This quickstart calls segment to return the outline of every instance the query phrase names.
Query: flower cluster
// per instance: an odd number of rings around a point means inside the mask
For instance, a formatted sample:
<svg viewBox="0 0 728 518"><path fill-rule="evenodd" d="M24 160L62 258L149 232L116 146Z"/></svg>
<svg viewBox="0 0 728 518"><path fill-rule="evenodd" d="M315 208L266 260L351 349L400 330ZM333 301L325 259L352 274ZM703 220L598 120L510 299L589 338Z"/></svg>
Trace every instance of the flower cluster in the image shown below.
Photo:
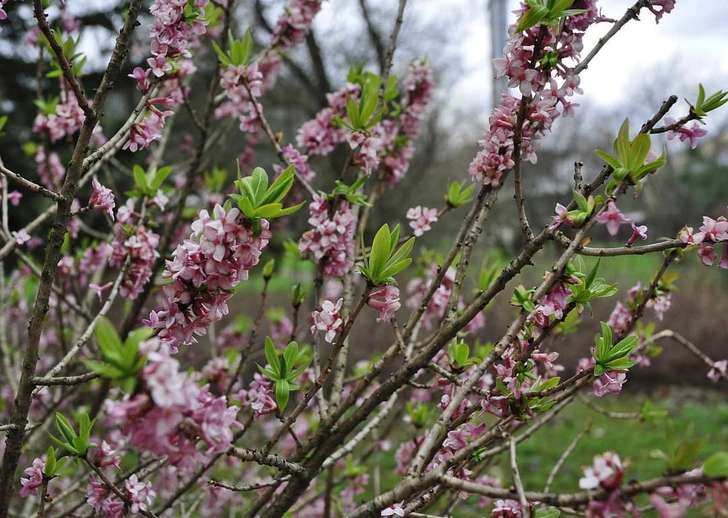
<svg viewBox="0 0 728 518"><path fill-rule="evenodd" d="M429 329L438 321L444 318L445 314L451 295L456 273L455 269L451 267L447 271L442 281L431 298L428 304L422 320L425 328ZM412 279L406 288L410 296L407 300L407 305L412 309L416 308L421 302L427 290L429 285L434 279L438 272L438 267L435 266L428 270L424 277ZM463 330L475 332L483 328L485 321L483 314L479 313L467 325ZM465 304L463 300L458 300L457 310L464 308Z"/></svg>
<svg viewBox="0 0 728 518"><path fill-rule="evenodd" d="M599 15L594 0L578 0L572 7L584 12L564 18L557 34L551 26L537 25L521 33L516 32L516 24L509 28L510 35L505 48L505 57L493 60L498 77L508 77L508 87L518 87L523 98L519 100L506 91L502 91L500 104L492 113L489 119L489 127L479 143L483 149L476 155L469 168L470 176L488 185L499 186L501 176L514 166L514 140L522 104L526 102L525 117L519 130L520 148L518 152L522 158L535 163L539 139L549 132L555 119L561 115L572 116L576 105L567 100L576 93L583 93L579 87L580 79L572 67L565 65L566 60L578 61L583 45L582 41L584 32L589 26L605 19ZM529 8L526 4L522 4L521 10L517 12L520 18ZM556 108L561 105L561 112Z"/></svg>
<svg viewBox="0 0 728 518"><path fill-rule="evenodd" d="M171 0L155 0L149 11L155 17L150 30L151 41L151 57L147 59L147 63L154 77L160 78L174 70L175 58L191 58L190 47L202 35L206 34L206 26L208 22L203 18L204 9L209 0L195 0L191 2L183 2Z"/></svg>
<svg viewBox="0 0 728 518"><path fill-rule="evenodd" d="M410 221L409 226L414 229L414 235L418 237L423 235L427 231L432 230L430 225L438 221L437 209L418 206L408 209L406 216Z"/></svg>
<svg viewBox="0 0 728 518"><path fill-rule="evenodd" d="M89 200L89 207L93 210L105 210L113 220L114 217L113 212L115 205L115 200L113 191L105 187L94 177L92 181L93 188L93 192Z"/></svg>
<svg viewBox="0 0 728 518"><path fill-rule="evenodd" d="M232 290L239 282L248 278L248 271L258 263L260 255L271 237L267 220L260 220L263 231L256 236L251 225L242 217L239 209L233 208L226 213L222 206L216 205L213 210L214 219L205 209L201 211L197 220L193 222L191 238L178 245L171 261L167 261L163 277L173 281L163 287L163 309L158 312L152 311L147 324L160 330L159 337L173 352L181 345L196 342L195 335L204 335L211 323L221 320L228 312L227 302L232 297Z"/></svg>
<svg viewBox="0 0 728 518"><path fill-rule="evenodd" d="M257 98L263 94L264 78L258 63L253 63L247 66L243 65L238 66L230 65L220 71L221 75L220 84L225 94L227 101L217 108L215 113L217 118L228 116L235 116L240 122L240 130L246 132L254 132L257 126L258 116L256 110L262 111L263 107L259 103L255 107L250 94Z"/></svg>
<svg viewBox="0 0 728 518"><path fill-rule="evenodd" d="M38 488L42 485L44 478L45 462L39 458L34 459L31 467L26 468L24 472L29 478L21 478L21 484L22 486L19 492L20 497L25 498L32 495L37 497L38 493Z"/></svg>
<svg viewBox="0 0 728 518"><path fill-rule="evenodd" d="M344 128L340 127L335 123L334 116L346 119L346 99L350 98L358 103L361 90L359 85L348 83L338 91L326 95L329 106L318 112L314 119L306 122L300 127L297 136L297 145L305 149L309 155L326 155L332 152L337 145L345 141L347 132Z"/></svg>
<svg viewBox="0 0 728 518"><path fill-rule="evenodd" d="M149 280L152 274L152 267L155 260L159 255L158 249L160 236L148 229L139 220L139 215L134 210L134 202L131 198L126 204L117 210L117 219L114 229L115 234L112 243L112 252L108 263L113 267L121 269L128 259L127 272L120 288L121 295L126 298L135 299Z"/></svg>
<svg viewBox="0 0 728 518"><path fill-rule="evenodd" d="M393 318L394 314L401 306L399 295L400 295L399 289L395 286L391 285L387 285L374 289L369 296L368 301L368 305L380 312L376 322L388 322Z"/></svg>
<svg viewBox="0 0 728 518"><path fill-rule="evenodd" d="M593 460L593 465L588 467L584 467L584 476L579 481L579 488L589 490L601 487L605 489L612 490L620 486L625 473L626 468L630 463L623 463L616 452L610 451L600 455L596 455Z"/></svg>
<svg viewBox="0 0 728 518"><path fill-rule="evenodd" d="M279 47L280 50L288 50L300 43L311 30L314 18L321 8L322 0L289 0L284 7L284 12L278 19L271 41L271 45Z"/></svg>
<svg viewBox="0 0 728 518"><path fill-rule="evenodd" d="M331 206L324 194L314 195L313 201L309 206L310 216L308 223L315 228L304 233L300 241L299 247L301 255L310 254L314 256L316 260L324 261L323 272L326 277L339 277L344 275L355 265L352 258L355 241L356 218L347 200L340 204L339 208L331 213Z"/></svg>
<svg viewBox="0 0 728 518"><path fill-rule="evenodd" d="M33 132L47 132L52 142L55 142L67 136L73 135L80 129L83 124L84 118L84 113L78 103L76 96L68 85L62 79L61 84L61 101L55 108L55 113L47 115L42 114L38 114L34 120L33 127Z"/></svg>
<svg viewBox="0 0 728 518"><path fill-rule="evenodd" d="M392 121L384 120L380 124L384 129L384 149L380 166L383 170L383 177L392 185L402 180L406 174L414 151L412 142L419 134L420 128L425 116L426 109L432 99L434 90L434 81L431 68L424 61L416 60L411 64L403 82L403 96L401 100L401 112L398 119Z"/></svg>
<svg viewBox="0 0 728 518"><path fill-rule="evenodd" d="M224 396L216 397L209 391L209 385L199 386L196 379L179 371L180 364L176 359L158 352L151 352L148 357L149 361L142 371L140 377L140 387L133 396L120 401L107 400L106 405L109 424L120 426L128 444L143 451L147 451L159 457L168 456L170 463L183 469L191 469L196 463L205 461L209 456L226 451L230 447L233 437L232 429L242 427L236 420L237 408L228 404ZM207 445L203 453L196 448L199 439Z"/></svg>
<svg viewBox="0 0 728 518"><path fill-rule="evenodd" d="M318 331L325 332L324 338L327 343L332 343L336 334L342 331L344 323L340 312L343 302L343 298L339 298L336 304L326 299L322 304L321 310L314 310L311 315L313 322L311 329L311 334L316 334Z"/></svg>
<svg viewBox="0 0 728 518"><path fill-rule="evenodd" d="M707 266L712 266L717 257L714 245L722 242L723 250L722 255L717 268L724 269L728 269L728 221L725 217L721 216L716 219L704 216L702 225L697 233L693 233L693 227L685 227L679 232L678 237L683 243L690 245L699 245L698 253L703 263Z"/></svg>

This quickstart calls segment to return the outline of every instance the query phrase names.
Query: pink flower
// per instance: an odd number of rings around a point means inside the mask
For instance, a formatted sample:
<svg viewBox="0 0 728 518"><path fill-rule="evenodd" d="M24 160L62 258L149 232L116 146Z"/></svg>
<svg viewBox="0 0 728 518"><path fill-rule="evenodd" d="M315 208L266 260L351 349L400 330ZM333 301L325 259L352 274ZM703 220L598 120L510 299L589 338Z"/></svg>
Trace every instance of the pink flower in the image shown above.
<svg viewBox="0 0 728 518"><path fill-rule="evenodd" d="M21 484L22 486L19 492L20 497L25 498L32 495L37 496L38 492L38 488L42 485L44 477L45 462L39 458L35 458L31 467L26 468L24 472L29 478L21 478Z"/></svg>
<svg viewBox="0 0 728 518"><path fill-rule="evenodd" d="M598 398L608 393L616 394L620 393L623 385L626 381L626 373L623 371L608 371L595 380L593 386L593 392Z"/></svg>
<svg viewBox="0 0 728 518"><path fill-rule="evenodd" d="M702 261L704 265L711 267L717 257L715 250L713 247L702 242L699 247L698 254Z"/></svg>
<svg viewBox="0 0 728 518"><path fill-rule="evenodd" d="M594 457L592 466L584 468L584 476L579 481L579 488L589 490L596 489L601 486L602 488L610 490L615 489L620 485L628 463L623 464L618 455L613 450Z"/></svg>
<svg viewBox="0 0 728 518"><path fill-rule="evenodd" d="M410 221L409 226L414 229L414 235L418 237L423 235L424 232L431 230L431 224L438 221L437 213L437 209L418 206L408 209L406 216Z"/></svg>
<svg viewBox="0 0 728 518"><path fill-rule="evenodd" d="M667 140L672 140L676 138L679 138L681 142L689 140L691 148L694 149L697 147L697 139L704 136L708 133L705 129L701 128L697 122L689 129L684 126L678 128L667 132ZM671 117L665 117L665 124L669 126L675 124L676 120Z"/></svg>
<svg viewBox="0 0 728 518"><path fill-rule="evenodd" d="M728 241L724 241L723 244L723 250L722 254L721 259L718 265L718 268L728 270Z"/></svg>
<svg viewBox="0 0 728 518"><path fill-rule="evenodd" d="M388 322L393 318L394 314L401 306L399 295L401 294L396 286L388 285L373 290L369 297L368 302L369 305L380 312L376 322Z"/></svg>
<svg viewBox="0 0 728 518"><path fill-rule="evenodd" d="M661 18L665 14L669 14L674 8L676 0L652 0L647 6L650 11L655 15L655 20L658 24Z"/></svg>
<svg viewBox="0 0 728 518"><path fill-rule="evenodd" d="M636 241L638 237L643 240L647 240L647 225L642 225L637 227L634 222L630 220L630 222L633 232L632 236L629 239L626 244L627 247L630 247Z"/></svg>
<svg viewBox="0 0 728 518"><path fill-rule="evenodd" d="M18 245L22 245L27 242L31 240L31 237L25 229L21 229L20 231L12 231L11 233L13 237Z"/></svg>
<svg viewBox="0 0 728 518"><path fill-rule="evenodd" d="M726 378L728 370L728 360L719 360L721 361L714 362L713 366L708 373L707 376L713 383L717 383L721 377Z"/></svg>
<svg viewBox="0 0 728 518"><path fill-rule="evenodd" d="M106 210L113 221L114 218L113 211L115 205L115 200L113 192L109 189L105 187L94 177L92 180L93 192L89 200L89 207L94 210Z"/></svg>
<svg viewBox="0 0 728 518"><path fill-rule="evenodd" d="M329 343L333 343L334 336L343 329L343 320L340 313L340 310L343 304L343 298L340 298L335 305L330 300L324 300L321 311L313 311L312 316L314 323L311 327L311 333L314 334L319 331L325 331L325 341Z"/></svg>
<svg viewBox="0 0 728 518"><path fill-rule="evenodd" d="M18 206L21 198L22 198L22 193L21 193L17 191L11 191L7 196L10 203L14 206Z"/></svg>
<svg viewBox="0 0 728 518"><path fill-rule="evenodd" d="M620 225L629 221L619 210L614 202L610 201L607 210L596 217L596 221L606 224L608 232L611 236L617 235Z"/></svg>
<svg viewBox="0 0 728 518"><path fill-rule="evenodd" d="M139 482L136 474L132 474L125 482L125 486L128 498L131 505L130 510L131 514L136 514L142 511L147 511L149 506L151 505L156 495L149 482Z"/></svg>
<svg viewBox="0 0 728 518"><path fill-rule="evenodd" d="M383 517L394 516L405 517L405 512L402 506L404 502L400 502L392 505L382 510L380 514Z"/></svg>

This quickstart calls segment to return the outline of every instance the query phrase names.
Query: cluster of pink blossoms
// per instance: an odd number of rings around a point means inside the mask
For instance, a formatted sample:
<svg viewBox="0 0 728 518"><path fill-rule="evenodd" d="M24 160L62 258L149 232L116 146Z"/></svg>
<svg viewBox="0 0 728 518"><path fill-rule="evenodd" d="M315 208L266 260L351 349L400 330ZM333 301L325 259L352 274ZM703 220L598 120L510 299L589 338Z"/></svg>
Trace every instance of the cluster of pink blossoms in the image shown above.
<svg viewBox="0 0 728 518"><path fill-rule="evenodd" d="M26 498L29 496L38 496L38 488L42 485L44 477L45 463L41 458L34 459L31 467L26 468L24 472L29 478L21 478L20 482L22 486L19 492L20 498Z"/></svg>
<svg viewBox="0 0 728 518"><path fill-rule="evenodd" d="M271 40L271 45L279 47L282 50L288 50L302 42L305 37L311 30L314 18L321 8L322 0L289 0L284 7L284 12L279 18Z"/></svg>
<svg viewBox="0 0 728 518"><path fill-rule="evenodd" d="M179 371L180 364L175 358L156 352L151 352L148 356L149 361L140 374L139 388L133 396L120 401L107 400L106 405L109 424L122 427L122 432L129 445L160 457L167 456L171 464L185 470L192 469L197 463L206 461L212 455L226 451L232 443L234 429L242 428L236 419L238 408L228 405L225 396L216 397L209 391L209 385L200 387L196 379ZM198 450L197 446L200 439L206 444L204 450Z"/></svg>
<svg viewBox="0 0 728 518"><path fill-rule="evenodd" d="M410 221L409 225L414 231L414 235L418 237L423 235L427 231L432 230L430 225L438 221L437 213L437 209L418 206L408 209L406 216Z"/></svg>
<svg viewBox="0 0 728 518"><path fill-rule="evenodd" d="M403 82L404 93L401 102L402 110L397 120L385 120L380 123L384 130L383 143L383 153L380 166L383 170L384 178L392 185L402 180L408 171L410 161L414 153L413 141L419 134L421 125L424 119L427 107L432 99L434 90L434 81L431 68L424 61L416 60L411 64Z"/></svg>
<svg viewBox="0 0 728 518"><path fill-rule="evenodd" d="M394 315L394 313L401 307L399 290L396 286L390 285L375 288L370 294L367 302L369 306L380 312L376 322L390 322Z"/></svg>
<svg viewBox="0 0 728 518"><path fill-rule="evenodd" d="M47 115L42 114L38 114L34 120L33 127L33 132L47 132L52 142L56 142L66 136L70 136L76 133L83 126L84 114L78 103L76 96L63 79L61 82L61 101L55 108L55 113Z"/></svg>
<svg viewBox="0 0 728 518"><path fill-rule="evenodd" d="M341 277L351 270L354 264L352 257L355 241L356 219L347 201L343 201L337 210L331 214L331 207L324 194L319 194L314 196L309 208L311 216L307 222L314 228L304 233L300 241L299 247L301 255L310 254L318 261L324 260L324 276L329 277Z"/></svg>
<svg viewBox="0 0 728 518"><path fill-rule="evenodd" d="M423 324L426 329L431 328L438 321L445 317L445 313L451 296L453 285L455 280L456 270L452 267L447 270L445 276L428 303L427 309L423 316ZM433 266L424 277L412 279L406 288L410 296L407 300L407 306L411 309L415 309L421 302L430 284L436 277L438 270L438 266ZM463 330L471 332L476 332L484 327L485 323L485 319L482 312L476 315L466 326ZM460 310L464 308L465 304L463 300L458 301L457 309Z"/></svg>
<svg viewBox="0 0 728 518"><path fill-rule="evenodd" d="M105 187L94 177L92 180L93 190L92 194L89 200L89 207L93 210L99 210L106 211L113 221L113 217L114 219L113 210L115 207L115 199L113 191Z"/></svg>
<svg viewBox="0 0 728 518"><path fill-rule="evenodd" d="M346 107L346 99L350 98L358 103L361 90L359 85L348 83L337 92L326 94L329 106L318 112L315 118L303 124L297 133L297 145L306 150L309 155L326 155L332 152L338 144L342 143L346 140L347 132L345 128L340 127L335 123L334 115L343 119L347 118Z"/></svg>
<svg viewBox="0 0 728 518"><path fill-rule="evenodd" d="M234 208L226 213L222 206L216 205L213 210L214 220L206 210L200 211L199 218L193 222L191 238L178 245L171 261L167 261L163 277L173 281L163 287L163 310L151 313L147 325L160 330L158 337L175 353L180 345L196 342L195 335L204 335L211 323L221 320L228 312L227 302L231 298L233 289L239 282L248 278L248 271L258 263L260 255L271 237L267 220L259 220L263 229L260 235L254 235L253 228L242 217L239 209Z"/></svg>
<svg viewBox="0 0 728 518"><path fill-rule="evenodd" d="M335 304L329 300L324 301L320 310L313 311L311 315L313 322L311 329L311 333L315 335L318 331L325 332L324 340L329 343L333 343L334 337L343 330L344 322L340 312L343 302L343 298L340 298Z"/></svg>
<svg viewBox="0 0 728 518"><path fill-rule="evenodd" d="M135 299L151 277L153 264L158 255L159 235L148 229L139 221L140 215L134 211L134 200L129 199L126 204L117 210L117 219L114 229L115 234L111 245L112 251L109 263L112 267L121 269L124 265L128 258L127 272L120 288L121 295L126 298Z"/></svg>
<svg viewBox="0 0 728 518"><path fill-rule="evenodd" d="M250 93L258 99L262 94L264 86L264 77L258 63L237 66L230 65L220 71L221 75L220 84L225 94L227 101L217 108L215 113L217 118L228 116L234 116L240 120L240 130L246 132L253 132L257 129L258 116L255 110L262 111L264 107L259 103L254 107ZM249 94L244 83L247 83L250 90Z"/></svg>
<svg viewBox="0 0 728 518"><path fill-rule="evenodd" d="M505 57L494 60L498 77L509 77L508 87L518 87L523 98L519 100L506 91L502 92L500 104L492 113L489 120L489 126L479 144L484 148L476 155L468 170L471 176L487 185L499 186L501 176L514 166L514 136L521 104L527 102L526 115L520 130L520 155L524 159L535 163L539 139L549 131L555 119L561 115L556 106L560 105L563 115L571 116L576 105L567 100L576 93L583 93L579 87L580 79L564 61L571 60L577 61L583 47L582 39L585 30L594 23L605 20L597 11L595 0L577 0L571 7L585 12L564 18L558 34L554 33L552 27L537 25L521 33L515 33L516 24L510 26L510 36L505 48ZM546 52L553 53L557 58L557 65L553 68L540 59ZM522 3L518 16L523 15L529 7ZM534 56L537 48L540 55Z"/></svg>
<svg viewBox="0 0 728 518"><path fill-rule="evenodd" d="M198 14L196 18L187 17L185 12L191 2L178 0L156 0L150 8L150 13L155 17L150 31L152 56L147 61L153 75L160 78L173 70L173 60L178 57L191 58L190 46L195 44L197 39L206 33L207 21L203 19L202 15L209 0L196 0L191 4L192 8L198 10Z"/></svg>
<svg viewBox="0 0 728 518"><path fill-rule="evenodd" d="M702 225L697 233L693 233L693 227L685 227L679 232L678 237L682 242L691 245L699 245L698 253L703 263L707 266L712 266L717 257L714 245L721 243L723 248L722 256L718 264L718 268L723 269L728 269L728 221L725 217L721 216L716 219L704 216Z"/></svg>
<svg viewBox="0 0 728 518"><path fill-rule="evenodd" d="M156 495L149 482L141 482L135 473L126 479L124 485L124 494L129 503L129 507L109 489L105 483L99 482L93 474L89 476L89 483L87 487L87 502L95 511L108 518L123 518L129 514L137 514L141 511L147 511L151 505Z"/></svg>

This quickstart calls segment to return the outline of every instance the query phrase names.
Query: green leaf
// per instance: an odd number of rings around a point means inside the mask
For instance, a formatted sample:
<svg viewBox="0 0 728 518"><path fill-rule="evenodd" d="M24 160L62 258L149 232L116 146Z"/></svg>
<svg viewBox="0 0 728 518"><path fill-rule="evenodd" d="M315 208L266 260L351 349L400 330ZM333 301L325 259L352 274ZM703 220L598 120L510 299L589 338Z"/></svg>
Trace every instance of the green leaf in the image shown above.
<svg viewBox="0 0 728 518"><path fill-rule="evenodd" d="M525 31L533 27L539 23L545 18L549 11L547 7L543 5L536 4L531 6L530 8L520 19L516 29L518 33Z"/></svg>
<svg viewBox="0 0 728 518"><path fill-rule="evenodd" d="M356 130L360 129L362 125L360 120L360 116L359 107L355 101L350 97L346 97L346 105L347 113L350 122L353 129Z"/></svg>
<svg viewBox="0 0 728 518"><path fill-rule="evenodd" d="M287 370L290 371L294 367L297 362L298 358L298 345L296 341L291 341L287 346L283 352L283 357L288 368ZM285 376L289 373L287 372L281 374Z"/></svg>
<svg viewBox="0 0 728 518"><path fill-rule="evenodd" d="M290 388L289 384L287 380L283 379L284 380L278 380L275 384L275 395L276 403L280 412L284 411L288 401L289 400Z"/></svg>
<svg viewBox="0 0 728 518"><path fill-rule="evenodd" d="M724 451L720 451L715 453L704 462L703 469L703 474L713 477L728 477L728 452Z"/></svg>
<svg viewBox="0 0 728 518"><path fill-rule="evenodd" d="M152 180L150 186L151 191L156 194L156 192L161 186L165 179L171 174L172 170L172 166L165 166L156 171Z"/></svg>
<svg viewBox="0 0 728 518"><path fill-rule="evenodd" d="M279 359L278 352L276 349L274 344L269 336L266 336L264 349L266 359L271 367L272 370L276 375L277 378L281 373L281 363Z"/></svg>
<svg viewBox="0 0 728 518"><path fill-rule="evenodd" d="M66 441L71 442L78 436L70 423L67 418L60 413L56 411L56 426L59 431L63 437Z"/></svg>
<svg viewBox="0 0 728 518"><path fill-rule="evenodd" d="M133 174L135 181L136 186L144 193L148 194L150 188L147 179L146 173L139 165L135 164L133 167Z"/></svg>
<svg viewBox="0 0 728 518"><path fill-rule="evenodd" d="M620 127L617 138L614 143L614 151L620 163L626 167L629 162L630 147L629 128L629 119L627 118Z"/></svg>
<svg viewBox="0 0 728 518"><path fill-rule="evenodd" d="M390 256L391 251L390 246L390 233L388 225L385 223L379 230L375 236L372 245L369 260L369 265L372 275L379 277L381 272Z"/></svg>
<svg viewBox="0 0 728 518"><path fill-rule="evenodd" d="M651 145L650 136L643 134L639 134L634 140L630 148L630 156L627 166L630 171L635 172L639 170L644 164L647 156L650 150Z"/></svg>
<svg viewBox="0 0 728 518"><path fill-rule="evenodd" d="M587 289L591 288L599 269L601 258L598 258L596 262L592 268L588 273L584 282Z"/></svg>

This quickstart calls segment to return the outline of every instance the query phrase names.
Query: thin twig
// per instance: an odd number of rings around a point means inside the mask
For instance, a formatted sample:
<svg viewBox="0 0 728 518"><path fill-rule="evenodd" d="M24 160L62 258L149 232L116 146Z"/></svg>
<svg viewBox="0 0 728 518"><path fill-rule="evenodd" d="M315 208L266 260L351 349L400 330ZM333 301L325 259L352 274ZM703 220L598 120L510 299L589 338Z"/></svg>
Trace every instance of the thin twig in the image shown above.
<svg viewBox="0 0 728 518"><path fill-rule="evenodd" d="M547 479L543 492L548 493L555 477L562 467L566 460L576 447L578 443L585 434L589 432L591 425L591 419L587 424L574 438L559 458L553 467Z"/></svg>
<svg viewBox="0 0 728 518"><path fill-rule="evenodd" d="M55 201L59 200L61 196L57 193L31 181L26 179L19 174L8 169L3 165L1 157L0 159L0 173L2 174L17 184L35 193L41 194L43 196L51 199Z"/></svg>
<svg viewBox="0 0 728 518"><path fill-rule="evenodd" d="M513 436L509 436L510 450L510 463L513 480L519 499L521 506L521 513L524 518L530 518L530 512L527 498L526 498L522 480L521 479L517 463L516 442Z"/></svg>

